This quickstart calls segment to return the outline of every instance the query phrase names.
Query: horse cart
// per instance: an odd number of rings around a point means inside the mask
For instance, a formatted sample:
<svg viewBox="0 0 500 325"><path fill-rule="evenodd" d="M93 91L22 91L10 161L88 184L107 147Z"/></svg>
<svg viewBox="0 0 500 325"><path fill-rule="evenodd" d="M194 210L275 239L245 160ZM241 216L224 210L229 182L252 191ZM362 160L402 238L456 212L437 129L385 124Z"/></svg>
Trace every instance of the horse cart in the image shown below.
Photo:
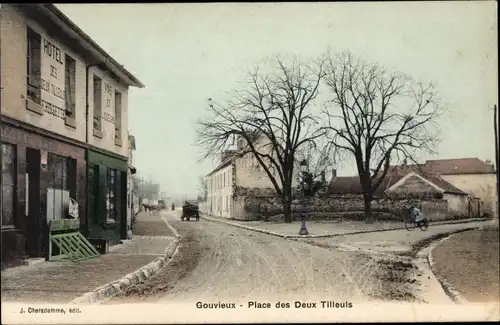
<svg viewBox="0 0 500 325"><path fill-rule="evenodd" d="M199 221L200 218L199 213L199 209L197 205L191 203L186 201L183 206L182 209L181 220L183 221L185 220L190 221L191 218L195 218L196 221Z"/></svg>

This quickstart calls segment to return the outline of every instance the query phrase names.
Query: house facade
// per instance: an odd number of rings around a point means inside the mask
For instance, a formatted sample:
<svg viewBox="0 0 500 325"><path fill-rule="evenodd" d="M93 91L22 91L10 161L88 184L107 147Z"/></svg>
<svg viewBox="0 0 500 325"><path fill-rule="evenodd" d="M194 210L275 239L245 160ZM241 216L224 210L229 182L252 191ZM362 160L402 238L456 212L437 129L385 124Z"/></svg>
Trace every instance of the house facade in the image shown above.
<svg viewBox="0 0 500 325"><path fill-rule="evenodd" d="M238 189L249 189L271 193L274 191L274 187L269 177L254 155L249 153L242 155L246 148L246 143L244 139L240 137L237 142L237 148L234 150L228 150L222 153L220 163L215 169L206 176L207 188L207 200L199 206L202 211L210 215L231 219L245 219L245 198L238 195ZM265 154L266 138L262 137L254 144L262 148L258 151ZM279 178L273 168L269 169L279 183ZM297 186L297 176L292 179L292 186ZM298 171L294 172L298 177Z"/></svg>
<svg viewBox="0 0 500 325"><path fill-rule="evenodd" d="M419 165L408 165L390 166L386 176L374 194L375 199L390 195L396 195L400 197L420 197L425 194L432 196L440 192L443 198L447 203L447 215L477 217L486 215L498 216L498 211L496 207L495 170L489 162L484 162L476 158L459 158L461 159L429 160ZM358 177L337 177L329 184L329 194L363 194Z"/></svg>
<svg viewBox="0 0 500 325"><path fill-rule="evenodd" d="M128 156L127 111L127 99L128 85L114 78L97 66L89 67L88 89L89 93L89 104L88 120L93 122L88 124L88 140L89 148L87 164L88 172L88 185L91 190L89 198L89 219L92 218L89 227L89 236L93 238L102 238L109 239L111 245L119 243L120 239L126 238L127 224L127 207Z"/></svg>
<svg viewBox="0 0 500 325"><path fill-rule="evenodd" d="M468 216L472 217L468 204L470 199L467 193L461 190L444 180L427 175L422 175L416 172L411 172L392 184L386 189L384 194L388 195L395 194L399 194L399 197L409 196L413 195L419 197L423 197L426 195L434 196L436 198L441 198L447 202L447 214L455 216ZM439 192L442 196L438 195Z"/></svg>
<svg viewBox="0 0 500 325"><path fill-rule="evenodd" d="M495 168L490 161L483 161L477 158L463 158L459 159L435 160L430 160L425 163L427 172L438 176L456 187L469 194L474 203L479 206L482 215L487 215L498 218L497 196L496 177L496 172Z"/></svg>
<svg viewBox="0 0 500 325"><path fill-rule="evenodd" d="M233 208L234 206L233 197L236 180L235 179L235 172L236 170L234 160L229 158L222 161L220 165L217 168L207 175L207 197L205 211L210 215L231 219L234 213Z"/></svg>
<svg viewBox="0 0 500 325"><path fill-rule="evenodd" d="M416 171L427 178L444 181L458 189L468 194L467 210L472 214L487 215L498 218L497 196L496 183L496 172L495 168L490 161L483 161L477 158L457 158L453 159L427 160L424 164L403 166L391 166L390 173L394 175L405 175L413 171Z"/></svg>
<svg viewBox="0 0 500 325"><path fill-rule="evenodd" d="M36 257L46 256L48 248L48 224L51 220L65 218L70 198L78 202L78 214L82 233L88 236L100 237L102 232L96 228L109 228L99 215L104 205L102 188L111 183L105 183L107 170L99 168L99 174L88 175L101 166L113 165L115 170L127 172L127 92L129 85L142 86L138 81L85 34L52 4L4 4L0 9L1 116L2 188L2 249L6 255ZM96 77L100 78L102 85L101 100L95 98L94 82ZM93 134L94 118L105 121L101 124L101 134ZM126 190L119 189L120 175L116 177L116 192L126 198ZM101 101L101 115L96 114L92 106L95 101ZM116 195L115 216L120 215L120 195ZM105 95L110 89L114 100L107 103ZM119 218L115 217L115 223L119 223Z"/></svg>

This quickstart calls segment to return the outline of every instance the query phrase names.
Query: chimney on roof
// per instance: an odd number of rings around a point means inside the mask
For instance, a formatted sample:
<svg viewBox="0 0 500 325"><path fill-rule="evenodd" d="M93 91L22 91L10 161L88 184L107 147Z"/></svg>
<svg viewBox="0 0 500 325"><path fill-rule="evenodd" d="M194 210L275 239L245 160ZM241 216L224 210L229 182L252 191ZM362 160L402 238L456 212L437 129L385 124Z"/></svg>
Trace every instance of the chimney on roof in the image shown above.
<svg viewBox="0 0 500 325"><path fill-rule="evenodd" d="M243 150L245 146L246 142L246 141L242 136L238 136L237 142L237 146L238 150Z"/></svg>

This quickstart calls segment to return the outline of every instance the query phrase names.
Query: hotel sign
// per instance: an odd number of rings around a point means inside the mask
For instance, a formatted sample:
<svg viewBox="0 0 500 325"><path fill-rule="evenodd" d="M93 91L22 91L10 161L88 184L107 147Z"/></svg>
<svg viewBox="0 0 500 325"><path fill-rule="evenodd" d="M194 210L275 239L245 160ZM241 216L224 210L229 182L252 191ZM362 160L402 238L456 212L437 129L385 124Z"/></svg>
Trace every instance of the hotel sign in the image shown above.
<svg viewBox="0 0 500 325"><path fill-rule="evenodd" d="M60 47L50 40L42 36L41 75L41 87L42 91L41 98L42 106L45 112L61 119L65 119L65 57L64 59L65 54Z"/></svg>

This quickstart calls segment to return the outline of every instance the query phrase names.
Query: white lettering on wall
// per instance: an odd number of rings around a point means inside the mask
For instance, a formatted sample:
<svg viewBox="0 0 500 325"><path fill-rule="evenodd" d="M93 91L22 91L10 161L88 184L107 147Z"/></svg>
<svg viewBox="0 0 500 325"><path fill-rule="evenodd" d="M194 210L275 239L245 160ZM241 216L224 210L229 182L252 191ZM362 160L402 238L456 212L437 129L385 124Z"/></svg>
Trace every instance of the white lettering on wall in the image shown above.
<svg viewBox="0 0 500 325"><path fill-rule="evenodd" d="M114 99L114 93L113 88L110 84L106 83L105 82L104 89L103 107L104 107L103 119L108 122L112 124L116 123L115 122L114 112L113 106L112 106Z"/></svg>
<svg viewBox="0 0 500 325"><path fill-rule="evenodd" d="M42 95L41 93L42 105L45 112L58 118L63 119L65 118L65 73L64 54L59 45L48 39L42 36L41 76L41 83Z"/></svg>

